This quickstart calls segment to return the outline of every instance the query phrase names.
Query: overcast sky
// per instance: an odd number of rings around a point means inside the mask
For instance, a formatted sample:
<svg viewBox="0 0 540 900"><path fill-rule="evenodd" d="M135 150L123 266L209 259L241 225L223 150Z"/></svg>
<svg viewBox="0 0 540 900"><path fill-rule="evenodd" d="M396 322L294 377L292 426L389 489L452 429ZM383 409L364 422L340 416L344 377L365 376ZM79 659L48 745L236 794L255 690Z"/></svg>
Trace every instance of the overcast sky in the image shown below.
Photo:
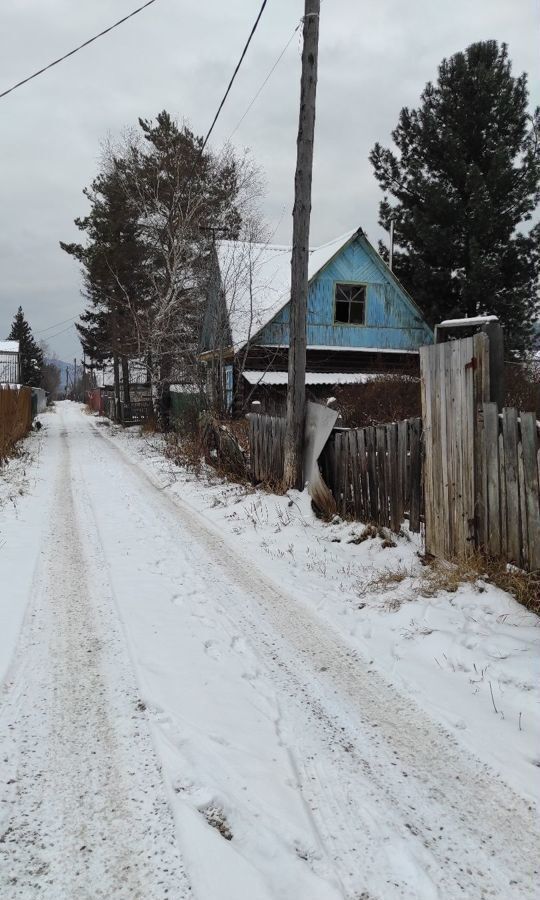
<svg viewBox="0 0 540 900"><path fill-rule="evenodd" d="M81 191L95 176L101 140L136 122L138 116L151 117L164 108L189 121L197 134L206 132L260 5L259 0L161 0L80 53L0 101L0 339L7 335L13 314L20 303L37 337L50 339L50 346L61 359L81 355L73 324L58 324L83 311L78 266L60 250L57 242L78 236L72 220L87 209ZM454 0L450 3L422 0L324 0L321 10L319 79L313 194L312 244L323 242L361 224L372 241L378 240L377 211L380 193L367 158L376 139L387 145L402 105L415 106L426 81L435 78L439 61L475 41L492 38L508 43L515 74L528 71L532 105L540 102L539 59L540 16L538 0ZM142 4L130 0L0 0L0 92ZM300 64L299 32L264 90L232 140L238 147L249 147L266 174L265 216L279 242L290 238ZM214 134L215 146L227 139L287 41L302 13L304 0L270 0Z"/></svg>

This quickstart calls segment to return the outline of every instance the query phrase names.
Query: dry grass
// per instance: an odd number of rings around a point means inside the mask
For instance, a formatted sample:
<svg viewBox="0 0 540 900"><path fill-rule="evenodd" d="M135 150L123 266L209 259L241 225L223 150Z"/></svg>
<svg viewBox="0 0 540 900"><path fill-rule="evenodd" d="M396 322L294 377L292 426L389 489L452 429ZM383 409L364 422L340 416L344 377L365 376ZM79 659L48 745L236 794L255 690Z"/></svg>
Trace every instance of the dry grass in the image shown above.
<svg viewBox="0 0 540 900"><path fill-rule="evenodd" d="M383 548L398 546L392 538L390 532L381 526L369 524L364 527L364 528L360 535L355 535L346 542L350 544L359 544L364 542L369 539L377 537L381 538Z"/></svg>
<svg viewBox="0 0 540 900"><path fill-rule="evenodd" d="M201 472L203 461L203 450L200 440L197 435L192 434L181 436L174 431L167 435L165 450L165 456L173 461L176 465L184 467L198 476Z"/></svg>
<svg viewBox="0 0 540 900"><path fill-rule="evenodd" d="M149 434L153 434L159 432L160 430L157 419L153 414L143 421L141 428L141 435Z"/></svg>
<svg viewBox="0 0 540 900"><path fill-rule="evenodd" d="M487 558L477 553L465 559L458 559L450 562L433 559L426 566L420 578L420 591L423 597L431 597L442 591L456 592L462 584L476 585L479 581L491 584L507 592L529 610L540 615L540 572L529 573L511 566L500 560Z"/></svg>
<svg viewBox="0 0 540 900"><path fill-rule="evenodd" d="M487 572L489 581L514 596L516 600L530 611L540 615L540 571L529 573L513 568L499 561L488 561Z"/></svg>
<svg viewBox="0 0 540 900"><path fill-rule="evenodd" d="M394 569L388 569L374 574L365 581L358 584L357 589L358 596L365 596L370 593L384 593L394 588L411 575L411 572L401 565Z"/></svg>
<svg viewBox="0 0 540 900"><path fill-rule="evenodd" d="M424 597L435 597L439 592L455 593L462 584L475 584L480 577L478 569L471 560L463 560L448 562L443 560L433 559L423 570L419 579L419 593Z"/></svg>
<svg viewBox="0 0 540 900"><path fill-rule="evenodd" d="M406 589L402 598L391 601L398 605L405 599L411 599L415 597L432 598L444 593L456 593L462 585L469 585L479 591L485 590L485 584L491 584L507 592L530 611L540 615L540 572L527 573L498 560L489 559L477 553L467 558L448 561L431 558L424 560L424 568L418 575L401 565L374 573L357 584L357 594L361 597L376 593L383 594L390 592L407 579L411 578L411 583Z"/></svg>

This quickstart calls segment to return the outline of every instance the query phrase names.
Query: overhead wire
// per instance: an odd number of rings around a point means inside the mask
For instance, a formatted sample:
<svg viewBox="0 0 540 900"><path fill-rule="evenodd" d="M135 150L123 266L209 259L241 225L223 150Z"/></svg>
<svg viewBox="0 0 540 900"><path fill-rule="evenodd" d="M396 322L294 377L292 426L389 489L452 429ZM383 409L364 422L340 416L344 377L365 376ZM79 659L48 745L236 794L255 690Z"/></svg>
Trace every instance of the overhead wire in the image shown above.
<svg viewBox="0 0 540 900"><path fill-rule="evenodd" d="M62 62L108 33L156 2L156 0L147 0L147 2L72 50L0 93L0 99ZM200 155L203 153L220 115L239 71L268 2L268 0L263 0L259 11L216 113L201 146ZM301 25L302 19L292 33L285 46L230 136L239 128L281 60ZM75 316L39 331L35 334L42 334L66 322L70 322L79 317ZM75 327L71 323L68 327L51 335L45 335L46 340L53 339Z"/></svg>
<svg viewBox="0 0 540 900"><path fill-rule="evenodd" d="M51 335L47 335L44 339L46 341L52 340L57 337L61 335L66 333L76 326L73 322L66 328L62 329L59 331Z"/></svg>
<svg viewBox="0 0 540 900"><path fill-rule="evenodd" d="M207 133L200 150L200 155L202 155L228 96L248 49L252 39L256 31L261 18L268 1L269 0L263 0L258 14L234 71L211 125Z"/></svg>
<svg viewBox="0 0 540 900"><path fill-rule="evenodd" d="M239 128L258 98L285 54L299 29L302 27L302 20L301 20L294 29L282 50L257 91L248 105L244 113L227 139L227 142L231 140L233 136Z"/></svg>
<svg viewBox="0 0 540 900"><path fill-rule="evenodd" d="M147 2L102 31L92 37L62 56L13 85L9 88L0 93L0 99L6 96L15 90L67 59L124 23L157 1L158 0L147 0Z"/></svg>
<svg viewBox="0 0 540 900"><path fill-rule="evenodd" d="M68 322L74 321L79 315L75 315L59 322L53 324L43 329L34 332L35 335L43 334L45 332L51 330L60 326Z"/></svg>

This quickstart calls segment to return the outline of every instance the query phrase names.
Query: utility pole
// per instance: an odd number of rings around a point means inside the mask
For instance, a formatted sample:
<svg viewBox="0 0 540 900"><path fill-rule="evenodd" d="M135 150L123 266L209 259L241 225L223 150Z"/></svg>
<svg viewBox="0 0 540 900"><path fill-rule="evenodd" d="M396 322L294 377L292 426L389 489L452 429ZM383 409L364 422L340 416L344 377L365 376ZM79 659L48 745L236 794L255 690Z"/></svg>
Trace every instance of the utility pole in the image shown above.
<svg viewBox="0 0 540 900"><path fill-rule="evenodd" d="M306 329L308 282L309 241L317 76L320 5L320 0L305 0L305 9L303 23L303 41L299 125L297 141L297 159L295 177L295 196L293 212L293 241L291 265L291 290L289 336L287 409L283 482L285 488L295 487L303 489L303 451L305 408Z"/></svg>

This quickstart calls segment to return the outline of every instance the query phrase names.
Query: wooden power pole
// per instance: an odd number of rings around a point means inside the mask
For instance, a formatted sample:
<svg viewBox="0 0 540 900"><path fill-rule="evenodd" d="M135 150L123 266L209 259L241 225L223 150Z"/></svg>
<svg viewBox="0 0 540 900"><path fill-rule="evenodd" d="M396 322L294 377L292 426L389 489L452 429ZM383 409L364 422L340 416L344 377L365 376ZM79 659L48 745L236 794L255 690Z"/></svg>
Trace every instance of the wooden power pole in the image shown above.
<svg viewBox="0 0 540 900"><path fill-rule="evenodd" d="M297 142L297 159L295 177L295 196L293 212L293 240L291 266L291 290L289 336L287 408L283 486L303 488L303 449L305 406L306 330L308 282L309 241L315 118L318 54L320 0L305 0L299 123Z"/></svg>

